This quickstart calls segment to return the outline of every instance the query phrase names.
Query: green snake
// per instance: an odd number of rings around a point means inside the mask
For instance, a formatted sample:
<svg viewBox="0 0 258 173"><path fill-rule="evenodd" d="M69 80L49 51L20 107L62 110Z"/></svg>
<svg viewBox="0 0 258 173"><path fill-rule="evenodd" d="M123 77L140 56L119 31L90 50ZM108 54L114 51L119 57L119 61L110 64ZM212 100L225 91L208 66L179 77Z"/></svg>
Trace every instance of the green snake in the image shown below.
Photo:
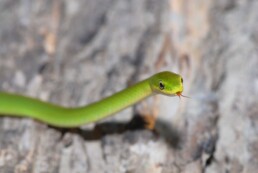
<svg viewBox="0 0 258 173"><path fill-rule="evenodd" d="M33 98L11 93L4 92L0 92L0 115L6 116L27 117L35 119L56 127L77 127L89 123L95 122L101 119L105 118L118 112L150 96L157 94L161 94L169 96L182 96L183 88L183 78L179 75L175 73L165 71L156 74L129 87L123 90L101 100L82 107L70 108L64 107L47 102L42 101L38 99Z"/></svg>

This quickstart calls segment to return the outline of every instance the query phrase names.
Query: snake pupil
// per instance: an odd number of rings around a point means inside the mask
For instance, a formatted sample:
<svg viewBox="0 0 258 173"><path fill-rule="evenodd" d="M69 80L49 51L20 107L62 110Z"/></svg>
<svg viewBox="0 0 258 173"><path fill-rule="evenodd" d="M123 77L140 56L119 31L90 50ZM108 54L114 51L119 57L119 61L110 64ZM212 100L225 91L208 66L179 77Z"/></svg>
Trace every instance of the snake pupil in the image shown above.
<svg viewBox="0 0 258 173"><path fill-rule="evenodd" d="M181 83L183 83L183 78L181 78Z"/></svg>
<svg viewBox="0 0 258 173"><path fill-rule="evenodd" d="M161 81L159 84L159 88L162 90L166 87L164 85Z"/></svg>

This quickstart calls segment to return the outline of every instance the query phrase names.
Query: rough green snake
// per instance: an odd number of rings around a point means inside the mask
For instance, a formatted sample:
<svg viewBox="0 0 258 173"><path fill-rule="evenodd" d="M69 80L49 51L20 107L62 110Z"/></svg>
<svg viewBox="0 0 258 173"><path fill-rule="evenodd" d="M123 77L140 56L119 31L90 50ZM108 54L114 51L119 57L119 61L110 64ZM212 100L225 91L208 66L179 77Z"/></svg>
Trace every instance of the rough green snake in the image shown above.
<svg viewBox="0 0 258 173"><path fill-rule="evenodd" d="M0 92L0 115L9 116L27 117L35 119L56 127L77 127L81 125L97 121L120 111L150 96L157 94L161 94L171 96L182 96L183 88L183 80L181 76L175 73L166 71L164 72L160 72L125 89L101 100L90 104L85 106L74 108L68 108L57 105L47 102L42 101L37 99L15 94L4 92Z"/></svg>

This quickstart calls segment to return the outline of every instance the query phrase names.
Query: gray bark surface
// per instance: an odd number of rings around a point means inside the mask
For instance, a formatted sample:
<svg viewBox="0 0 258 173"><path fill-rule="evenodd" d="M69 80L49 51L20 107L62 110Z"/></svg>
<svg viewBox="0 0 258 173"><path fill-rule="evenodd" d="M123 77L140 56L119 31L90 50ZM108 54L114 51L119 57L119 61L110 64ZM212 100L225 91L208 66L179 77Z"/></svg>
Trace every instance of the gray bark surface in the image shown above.
<svg viewBox="0 0 258 173"><path fill-rule="evenodd" d="M258 31L258 1L250 0L194 0L190 1L164 0L72 0L39 1L25 0L1 0L0 8L0 90L14 92L35 97L65 106L77 106L91 103L120 90L159 71L167 70L180 73L184 78L185 94L193 99L181 99L162 96L152 97L138 104L100 122L86 125L77 129L57 129L35 120L5 117L0 117L0 173L201 173L220 173L224 172L237 173L253 173L258 171ZM145 116L150 115L159 117L154 131L144 129L138 114Z"/></svg>

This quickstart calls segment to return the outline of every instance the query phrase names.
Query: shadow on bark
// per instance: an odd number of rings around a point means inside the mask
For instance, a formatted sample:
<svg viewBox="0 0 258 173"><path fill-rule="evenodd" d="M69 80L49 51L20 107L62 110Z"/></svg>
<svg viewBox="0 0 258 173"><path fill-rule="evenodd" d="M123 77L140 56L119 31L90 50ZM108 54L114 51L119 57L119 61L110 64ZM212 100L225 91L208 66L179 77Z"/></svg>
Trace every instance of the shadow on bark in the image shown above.
<svg viewBox="0 0 258 173"><path fill-rule="evenodd" d="M52 128L62 133L62 138L67 132L79 135L80 136L85 140L91 141L92 140L98 140L102 138L107 135L118 134L122 134L129 131L140 131L146 129L146 123L143 117L138 114L136 114L128 123L114 122L106 122L98 124L92 129L91 130L87 130L79 128L58 128L50 126ZM164 121L158 120L156 122L155 129L151 131L153 131L154 135L164 138L169 145L169 146L173 148L178 149L182 141L182 136L177 129L173 128L171 125Z"/></svg>

